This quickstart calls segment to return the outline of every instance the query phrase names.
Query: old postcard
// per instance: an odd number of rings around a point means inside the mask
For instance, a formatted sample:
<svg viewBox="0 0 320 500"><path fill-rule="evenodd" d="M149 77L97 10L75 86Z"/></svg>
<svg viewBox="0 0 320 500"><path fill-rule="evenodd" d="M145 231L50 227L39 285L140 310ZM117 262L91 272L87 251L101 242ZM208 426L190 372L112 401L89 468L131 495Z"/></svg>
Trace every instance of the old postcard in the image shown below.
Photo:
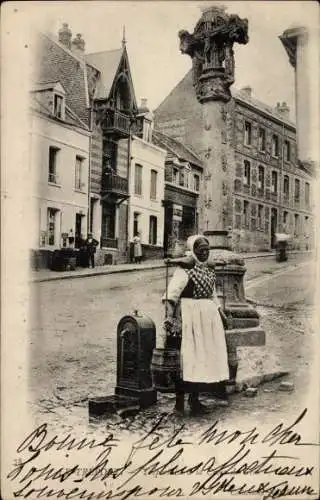
<svg viewBox="0 0 320 500"><path fill-rule="evenodd" d="M319 499L319 331L317 305L319 274L318 246L319 96L319 4L311 1L261 2L134 1L66 2L7 2L2 6L1 157L2 270L1 419L1 495L4 500L53 498L87 500L184 498Z"/></svg>

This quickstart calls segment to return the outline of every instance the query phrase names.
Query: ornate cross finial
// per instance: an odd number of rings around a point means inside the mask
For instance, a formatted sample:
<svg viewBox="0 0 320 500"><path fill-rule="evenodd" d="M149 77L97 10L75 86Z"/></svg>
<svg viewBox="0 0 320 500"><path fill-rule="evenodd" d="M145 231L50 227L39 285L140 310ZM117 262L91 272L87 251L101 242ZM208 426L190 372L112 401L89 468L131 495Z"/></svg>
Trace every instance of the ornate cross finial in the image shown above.
<svg viewBox="0 0 320 500"><path fill-rule="evenodd" d="M126 45L125 30L125 24L123 27L123 35L122 42L122 46L124 49Z"/></svg>
<svg viewBox="0 0 320 500"><path fill-rule="evenodd" d="M225 12L227 8L227 7L214 1L209 1L205 2L201 2L201 4L199 4L199 9L200 9L202 13L204 13L209 10L213 10L213 9L218 11Z"/></svg>
<svg viewBox="0 0 320 500"><path fill-rule="evenodd" d="M179 31L178 35L180 39L180 49L182 53L187 54L192 58L194 85L196 89L197 98L201 103L212 100L220 100L227 103L231 98L231 94L229 87L234 83L234 71L235 67L234 60L233 43L247 44L248 40L248 23L247 19L242 19L237 15L232 14L230 15L225 12L225 7L217 4L207 5L202 8L202 16L196 25L193 35L184 30Z"/></svg>

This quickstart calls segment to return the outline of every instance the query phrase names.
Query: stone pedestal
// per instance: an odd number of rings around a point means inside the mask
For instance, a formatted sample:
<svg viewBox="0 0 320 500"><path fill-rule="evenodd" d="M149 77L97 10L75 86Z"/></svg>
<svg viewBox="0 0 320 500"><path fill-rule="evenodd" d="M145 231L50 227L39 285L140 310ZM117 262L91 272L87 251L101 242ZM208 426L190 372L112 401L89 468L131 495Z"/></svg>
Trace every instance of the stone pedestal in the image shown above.
<svg viewBox="0 0 320 500"><path fill-rule="evenodd" d="M258 346L265 345L265 333L260 324L259 315L256 310L246 301L244 286L244 277L246 270L243 259L235 253L227 249L215 248L210 250L209 265L214 267L216 275L216 283L217 293L222 306L229 320L229 327L226 333L228 352L230 383L235 384L238 365L237 354L237 347L248 346Z"/></svg>

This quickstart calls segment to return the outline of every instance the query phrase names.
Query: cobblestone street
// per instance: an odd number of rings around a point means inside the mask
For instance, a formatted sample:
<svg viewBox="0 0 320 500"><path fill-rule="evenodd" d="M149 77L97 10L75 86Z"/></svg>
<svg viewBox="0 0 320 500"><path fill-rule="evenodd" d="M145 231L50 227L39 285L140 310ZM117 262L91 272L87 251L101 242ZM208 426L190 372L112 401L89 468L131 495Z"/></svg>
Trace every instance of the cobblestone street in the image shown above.
<svg viewBox="0 0 320 500"><path fill-rule="evenodd" d="M116 377L116 329L119 318L136 308L148 315L159 325L164 317L159 301L164 290L164 269L151 271L33 284L32 289L34 309L30 348L31 371L30 382L32 410L36 413L39 421L43 419L59 426L71 428L75 425L88 425L87 401L88 397L113 394ZM290 394L277 392L278 380L259 387L257 398L249 400L242 394L232 396L228 409L217 407L216 414L222 419L233 418L236 412L238 418L268 419L268 414L286 412L289 408L300 408L300 397L304 392L308 376L308 371L312 358L312 270L312 262L302 255L291 256L287 263L277 263L274 258L254 259L247 263L246 286L247 298L257 302L262 324L266 332L267 340L266 346L238 349L239 361L238 380L247 376L270 372L290 371L289 380L295 383L295 392ZM139 427L143 417L153 418L162 411L170 412L173 404L170 395L160 395L158 404L136 420L135 426ZM201 420L197 419L192 425L201 425Z"/></svg>

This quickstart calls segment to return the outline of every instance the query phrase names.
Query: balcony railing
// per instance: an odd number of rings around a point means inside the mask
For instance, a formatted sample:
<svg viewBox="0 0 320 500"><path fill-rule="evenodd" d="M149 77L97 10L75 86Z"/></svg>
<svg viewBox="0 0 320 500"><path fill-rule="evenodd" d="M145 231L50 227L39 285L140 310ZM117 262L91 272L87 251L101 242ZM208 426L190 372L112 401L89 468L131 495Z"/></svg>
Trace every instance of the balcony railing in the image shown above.
<svg viewBox="0 0 320 500"><path fill-rule="evenodd" d="M111 109L106 109L102 123L102 127L105 133L110 133L117 134L123 137L129 136L130 126L130 117L124 114L119 111Z"/></svg>
<svg viewBox="0 0 320 500"><path fill-rule="evenodd" d="M111 173L105 175L103 186L103 191L107 193L112 193L117 194L124 195L128 194L128 179L122 177L116 174Z"/></svg>

